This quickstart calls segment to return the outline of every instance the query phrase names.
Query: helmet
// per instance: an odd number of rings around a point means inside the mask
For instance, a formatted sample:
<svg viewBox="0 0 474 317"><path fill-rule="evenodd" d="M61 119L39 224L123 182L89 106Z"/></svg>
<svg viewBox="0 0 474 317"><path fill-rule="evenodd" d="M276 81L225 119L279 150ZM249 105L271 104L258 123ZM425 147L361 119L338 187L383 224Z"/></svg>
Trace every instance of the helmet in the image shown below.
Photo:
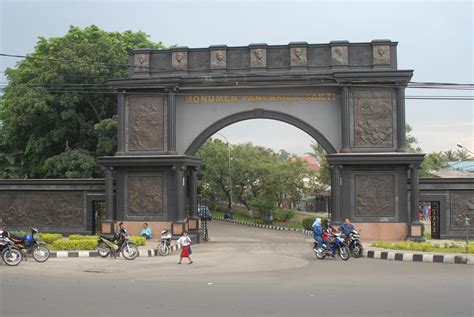
<svg viewBox="0 0 474 317"><path fill-rule="evenodd" d="M24 242L28 244L29 243L32 241L32 236L30 235L26 235L24 238Z"/></svg>

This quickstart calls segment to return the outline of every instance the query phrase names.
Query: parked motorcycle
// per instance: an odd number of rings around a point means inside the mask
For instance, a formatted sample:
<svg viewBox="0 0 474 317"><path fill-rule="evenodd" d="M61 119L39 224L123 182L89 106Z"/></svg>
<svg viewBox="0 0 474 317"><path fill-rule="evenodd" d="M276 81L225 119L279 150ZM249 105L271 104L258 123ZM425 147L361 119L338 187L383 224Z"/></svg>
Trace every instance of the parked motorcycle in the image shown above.
<svg viewBox="0 0 474 317"><path fill-rule="evenodd" d="M334 252L338 254L342 260L347 261L350 257L350 251L340 233L335 233L333 236L333 240L330 245L326 246L327 245L323 244L322 248L318 248L314 249L315 254L318 259L323 259L327 256L333 256L333 254L331 254L331 245L333 245L335 250Z"/></svg>
<svg viewBox="0 0 474 317"><path fill-rule="evenodd" d="M116 258L117 253L121 253L124 258L128 260L134 260L138 256L139 252L137 247L134 243L129 240L128 235L125 230L124 230L114 234L100 234L98 242L98 252L101 257L105 258L110 255Z"/></svg>
<svg viewBox="0 0 474 317"><path fill-rule="evenodd" d="M5 236L1 236L0 239L0 248L1 258L5 264L9 265L10 266L14 266L18 265L21 261L22 260L22 256L21 252L15 245L15 244L9 237Z"/></svg>
<svg viewBox="0 0 474 317"><path fill-rule="evenodd" d="M346 241L345 242L349 249L353 257L358 258L362 256L363 250L362 243L361 245L359 232L355 229L354 229L352 230L351 230L348 237L346 237Z"/></svg>
<svg viewBox="0 0 474 317"><path fill-rule="evenodd" d="M50 251L46 245L39 240L39 231L35 228L31 228L31 235L26 235L22 237L16 236L12 234L10 235L10 239L14 242L16 247L20 250L25 260L27 254L31 254L34 259L38 262L44 262L48 260L50 255Z"/></svg>
<svg viewBox="0 0 474 317"><path fill-rule="evenodd" d="M162 256L165 256L169 254L171 249L171 237L172 237L168 230L164 229L162 232L161 241L158 243L157 248L158 253Z"/></svg>

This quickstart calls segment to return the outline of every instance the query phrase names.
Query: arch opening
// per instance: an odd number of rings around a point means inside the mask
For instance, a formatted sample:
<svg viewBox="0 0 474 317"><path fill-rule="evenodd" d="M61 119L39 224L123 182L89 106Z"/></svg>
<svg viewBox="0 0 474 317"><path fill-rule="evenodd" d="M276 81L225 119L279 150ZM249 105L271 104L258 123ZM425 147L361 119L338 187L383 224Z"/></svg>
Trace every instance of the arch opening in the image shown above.
<svg viewBox="0 0 474 317"><path fill-rule="evenodd" d="M226 127L235 123L247 120L256 119L268 119L275 120L287 123L305 132L312 137L315 141L321 145L328 154L333 154L338 152L328 139L317 129L306 122L298 118L288 114L276 111L260 109L255 109L253 110L236 113L221 119L215 122L202 131L192 142L185 152L185 155L194 156L204 142L217 132Z"/></svg>

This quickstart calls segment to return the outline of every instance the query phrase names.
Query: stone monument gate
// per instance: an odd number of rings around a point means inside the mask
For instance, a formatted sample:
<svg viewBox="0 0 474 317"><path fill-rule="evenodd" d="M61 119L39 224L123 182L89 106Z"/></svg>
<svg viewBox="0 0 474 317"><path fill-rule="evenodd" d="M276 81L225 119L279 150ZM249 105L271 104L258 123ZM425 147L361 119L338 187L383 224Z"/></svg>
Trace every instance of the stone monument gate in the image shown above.
<svg viewBox="0 0 474 317"><path fill-rule="evenodd" d="M242 47L213 46L193 49L178 47L168 50L137 49L129 55L129 78L110 80L110 84L118 93L118 151L114 157L102 157L99 161L106 169L106 191L107 219L110 224L125 221L130 228L139 227L145 220L157 229L168 226L177 235L183 230L197 230L197 174L201 162L194 155L205 140L221 129L233 123L254 118L266 118L286 122L306 132L325 148L332 175L332 218L337 223L348 217L363 228L365 239L401 239L422 234L418 221L418 201L419 167L424 155L405 153L405 88L412 76L413 70L397 70L397 43L386 40L375 40L369 43L332 42L328 44L312 44L298 42L282 45L253 44Z"/></svg>

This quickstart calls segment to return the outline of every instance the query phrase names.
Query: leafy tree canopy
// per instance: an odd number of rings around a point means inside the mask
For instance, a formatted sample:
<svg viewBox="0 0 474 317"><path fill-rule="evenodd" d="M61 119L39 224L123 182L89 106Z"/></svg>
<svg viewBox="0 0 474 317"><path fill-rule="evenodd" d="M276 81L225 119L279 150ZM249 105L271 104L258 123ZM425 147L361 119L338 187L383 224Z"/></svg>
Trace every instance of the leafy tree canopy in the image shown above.
<svg viewBox="0 0 474 317"><path fill-rule="evenodd" d="M113 154L116 150L116 97L107 86L107 79L127 76L128 52L134 48L147 47L155 49L165 48L162 44L150 42L148 35L142 32L106 32L93 25L84 29L72 26L64 37L40 38L33 53L18 63L15 68L8 68L5 72L8 82L0 101L0 169L4 172L0 176L5 178L80 177L100 176L100 169L96 168L95 157ZM69 162L69 169L53 168L52 163Z"/></svg>

